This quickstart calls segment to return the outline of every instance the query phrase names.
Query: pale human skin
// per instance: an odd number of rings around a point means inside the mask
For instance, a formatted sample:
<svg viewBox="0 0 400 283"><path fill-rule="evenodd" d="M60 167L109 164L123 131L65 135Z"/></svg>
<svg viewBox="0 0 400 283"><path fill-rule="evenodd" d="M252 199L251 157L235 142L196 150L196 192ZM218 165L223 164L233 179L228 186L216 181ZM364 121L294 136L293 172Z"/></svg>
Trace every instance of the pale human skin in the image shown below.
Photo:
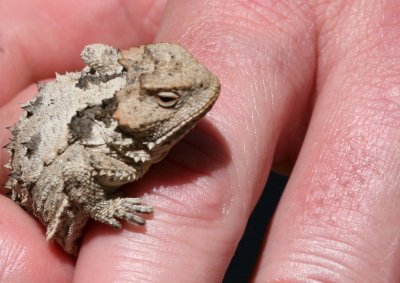
<svg viewBox="0 0 400 283"><path fill-rule="evenodd" d="M8 198L0 196L0 282L86 282L90 279L97 282L162 282L166 278L174 278L174 282L220 282L245 227L248 217L257 201L270 169L291 172L291 176L266 237L266 243L254 272L254 282L291 282L295 280L319 282L398 282L400 278L400 165L400 105L400 6L397 1L259 1L172 1L164 8L164 1L74 1L20 1L2 0L0 4L0 134L3 145L10 135L4 127L13 123L19 115L18 105L36 93L33 82L53 77L54 72L74 71L83 66L78 54L87 43L100 42L124 48L154 41L179 42L221 78L222 92L213 109L192 133L172 151L165 161L151 169L144 179L127 188L135 196L145 195L145 202L155 206L155 213L143 230L126 223L120 232L95 222L87 229L77 261L63 252L56 244L47 244L42 226ZM7 163L7 155L1 152L1 164ZM6 171L2 171L2 182L6 177Z"/></svg>

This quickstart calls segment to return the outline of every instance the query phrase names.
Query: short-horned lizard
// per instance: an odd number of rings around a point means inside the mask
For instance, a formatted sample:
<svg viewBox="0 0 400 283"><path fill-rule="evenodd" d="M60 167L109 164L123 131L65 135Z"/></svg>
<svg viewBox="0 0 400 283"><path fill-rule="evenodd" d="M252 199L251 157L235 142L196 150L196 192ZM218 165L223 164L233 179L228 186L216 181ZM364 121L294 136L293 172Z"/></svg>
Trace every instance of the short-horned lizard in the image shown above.
<svg viewBox="0 0 400 283"><path fill-rule="evenodd" d="M154 210L137 198L122 198L115 192L117 188L141 177L153 163L159 162L167 153L211 108L219 95L220 85L218 79L196 60L182 47L175 44L157 43L121 51L107 45L95 44L86 46L81 55L87 66L80 72L57 75L55 81L39 85L39 95L22 106L26 110L12 131L13 138L7 146L12 158L10 163L6 165L12 172L6 185L11 191L11 198L30 213L37 217L47 228L47 240L54 239L69 253L76 255L79 248L78 240L86 223L90 218L117 228L121 227L119 220L125 220L142 225L146 221L136 213L150 213Z"/></svg>

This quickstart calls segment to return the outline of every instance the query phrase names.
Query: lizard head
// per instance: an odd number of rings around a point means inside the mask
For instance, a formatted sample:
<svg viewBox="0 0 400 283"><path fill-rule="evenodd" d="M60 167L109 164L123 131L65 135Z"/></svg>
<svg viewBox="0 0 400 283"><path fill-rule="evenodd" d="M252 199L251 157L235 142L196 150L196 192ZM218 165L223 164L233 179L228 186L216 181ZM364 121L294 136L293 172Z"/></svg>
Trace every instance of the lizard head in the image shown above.
<svg viewBox="0 0 400 283"><path fill-rule="evenodd" d="M113 116L123 131L136 137L151 148L159 145L172 144L179 140L182 136L194 126L198 120L206 114L211 108L219 95L220 85L218 78L209 71L195 59L182 47L176 44L160 43L130 49L121 52L119 61L126 71L127 85L116 94L117 106Z"/></svg>

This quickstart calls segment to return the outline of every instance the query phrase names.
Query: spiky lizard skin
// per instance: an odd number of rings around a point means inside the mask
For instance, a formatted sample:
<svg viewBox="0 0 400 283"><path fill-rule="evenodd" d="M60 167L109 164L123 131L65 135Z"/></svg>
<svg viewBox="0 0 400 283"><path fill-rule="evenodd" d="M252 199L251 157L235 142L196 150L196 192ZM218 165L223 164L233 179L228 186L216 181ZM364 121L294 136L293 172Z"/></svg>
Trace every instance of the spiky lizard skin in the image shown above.
<svg viewBox="0 0 400 283"><path fill-rule="evenodd" d="M23 106L26 111L12 130L13 138L7 147L11 155L11 163L6 165L12 171L6 185L11 191L11 198L27 211L37 217L47 228L46 235L48 240L54 239L70 254L77 255L82 230L90 218L117 228L121 228L120 219L144 225L145 220L136 213L152 213L153 209L136 198L123 198L114 193L120 186L138 179L147 171L152 164L160 161L168 152L211 108L219 95L220 85L217 77L200 64L182 47L176 44L158 43L122 51L106 45L98 44L86 46L81 55L87 66L80 72L57 75L55 81L41 85L37 96Z"/></svg>

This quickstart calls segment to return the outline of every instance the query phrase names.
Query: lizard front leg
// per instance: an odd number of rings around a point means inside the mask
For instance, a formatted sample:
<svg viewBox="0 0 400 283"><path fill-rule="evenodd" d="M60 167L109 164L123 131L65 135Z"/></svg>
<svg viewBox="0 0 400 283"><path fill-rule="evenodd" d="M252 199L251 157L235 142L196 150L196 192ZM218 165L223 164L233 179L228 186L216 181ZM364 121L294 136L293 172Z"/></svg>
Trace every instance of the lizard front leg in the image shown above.
<svg viewBox="0 0 400 283"><path fill-rule="evenodd" d="M138 216L134 213L141 213L148 214L154 212L151 206L143 205L140 198L122 198L113 193L113 190L126 183L133 181L136 177L134 168L131 167L122 162L101 153L96 152L89 154L90 158L84 164L70 162L65 165L63 173L65 181L65 191L71 200L77 202L79 206L92 218L97 221L107 224L115 228L120 228L121 225L118 219L126 220L138 224L143 225L146 221L141 217Z"/></svg>

